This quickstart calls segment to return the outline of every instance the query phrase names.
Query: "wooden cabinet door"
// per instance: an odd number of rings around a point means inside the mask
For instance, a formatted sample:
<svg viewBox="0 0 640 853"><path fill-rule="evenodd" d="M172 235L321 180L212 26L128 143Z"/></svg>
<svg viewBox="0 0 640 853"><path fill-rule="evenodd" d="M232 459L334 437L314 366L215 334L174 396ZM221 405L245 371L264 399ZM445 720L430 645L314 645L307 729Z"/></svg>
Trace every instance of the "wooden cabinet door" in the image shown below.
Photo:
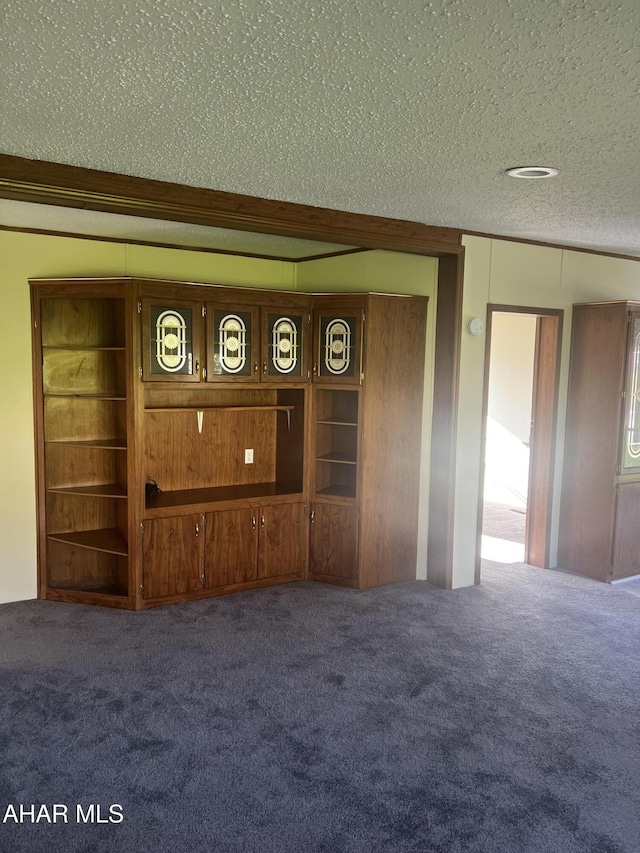
<svg viewBox="0 0 640 853"><path fill-rule="evenodd" d="M334 310L323 309L315 310L314 364L313 382L330 382L348 384L361 384L361 358L363 313L363 309L345 308L344 312L339 313Z"/></svg>
<svg viewBox="0 0 640 853"><path fill-rule="evenodd" d="M202 307L199 303L177 300L169 301L148 298L142 300L142 357L144 381L177 382L200 382L202 363L201 344Z"/></svg>
<svg viewBox="0 0 640 853"><path fill-rule="evenodd" d="M145 600L197 591L202 588L202 565L204 537L202 527L202 516L198 515L145 520L144 524L143 551L143 595Z"/></svg>
<svg viewBox="0 0 640 853"><path fill-rule="evenodd" d="M206 316L207 382L258 382L260 377L259 361L260 355L260 311L259 307L243 306L238 309L207 302Z"/></svg>
<svg viewBox="0 0 640 853"><path fill-rule="evenodd" d="M262 309L262 354L261 377L262 381L283 383L294 382L305 382L308 378L307 340L310 327L310 313L301 309L292 309L271 307Z"/></svg>
<svg viewBox="0 0 640 853"><path fill-rule="evenodd" d="M204 573L205 586L209 588L226 586L256 580L257 571L258 515L256 509L240 509L208 513L206 518L205 553Z"/></svg>
<svg viewBox="0 0 640 853"><path fill-rule="evenodd" d="M306 557L305 528L305 512L303 503L273 505L259 508L258 579L262 579L294 574L299 575L303 572Z"/></svg>
<svg viewBox="0 0 640 853"><path fill-rule="evenodd" d="M617 488L615 525L612 574L608 577L603 576L601 580L614 580L640 574L640 536L638 532L638 519L640 519L640 482L620 484Z"/></svg>
<svg viewBox="0 0 640 853"><path fill-rule="evenodd" d="M357 581L358 571L358 511L356 507L332 504L316 503L312 505L310 544L310 573Z"/></svg>

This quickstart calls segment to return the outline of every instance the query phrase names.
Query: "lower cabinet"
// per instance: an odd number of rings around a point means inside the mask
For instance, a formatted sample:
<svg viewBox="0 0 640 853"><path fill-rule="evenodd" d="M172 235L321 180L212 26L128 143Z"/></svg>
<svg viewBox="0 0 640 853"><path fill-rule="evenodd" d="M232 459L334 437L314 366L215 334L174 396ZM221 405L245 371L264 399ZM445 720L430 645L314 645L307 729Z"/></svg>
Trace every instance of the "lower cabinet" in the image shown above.
<svg viewBox="0 0 640 853"><path fill-rule="evenodd" d="M339 579L354 586L358 578L358 509L354 506L318 503L313 503L312 508L310 531L310 574Z"/></svg>
<svg viewBox="0 0 640 853"><path fill-rule="evenodd" d="M615 523L614 534L613 557L609 580L615 580L640 574L640 544L637 533L638 520L640 516L640 482L622 483L617 486L616 491Z"/></svg>
<svg viewBox="0 0 640 853"><path fill-rule="evenodd" d="M179 594L184 594L202 590L202 515L194 515L148 520L144 522L143 553L143 595L146 600Z"/></svg>
<svg viewBox="0 0 640 853"><path fill-rule="evenodd" d="M198 592L292 575L302 576L306 558L304 502L218 511L208 513L147 520L144 526L144 576L143 596L146 600Z"/></svg>

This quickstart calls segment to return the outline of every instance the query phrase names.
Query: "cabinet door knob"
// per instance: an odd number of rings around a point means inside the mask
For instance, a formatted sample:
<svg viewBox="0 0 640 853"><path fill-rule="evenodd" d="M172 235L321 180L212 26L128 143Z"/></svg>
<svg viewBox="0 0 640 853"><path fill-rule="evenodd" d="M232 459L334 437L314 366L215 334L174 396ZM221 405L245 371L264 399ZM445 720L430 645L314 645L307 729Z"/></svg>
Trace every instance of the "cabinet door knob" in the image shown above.
<svg viewBox="0 0 640 853"><path fill-rule="evenodd" d="M198 537L199 535L200 530L199 523L196 522L195 525L195 536Z"/></svg>
<svg viewBox="0 0 640 853"><path fill-rule="evenodd" d="M261 528L265 529L265 516L263 515L261 515Z"/></svg>
<svg viewBox="0 0 640 853"><path fill-rule="evenodd" d="M265 360L263 363L263 374L266 375L267 373L267 363Z"/></svg>
<svg viewBox="0 0 640 853"><path fill-rule="evenodd" d="M258 368L259 366L257 361L254 361L254 374L258 374Z"/></svg>
<svg viewBox="0 0 640 853"><path fill-rule="evenodd" d="M256 528L256 516L252 517L252 530L255 530Z"/></svg>
<svg viewBox="0 0 640 853"><path fill-rule="evenodd" d="M198 375L199 375L200 367L199 362L197 359L195 362L195 374Z"/></svg>
<svg viewBox="0 0 640 853"><path fill-rule="evenodd" d="M314 523L315 519L315 510L312 510L311 514L310 515L310 519L311 523Z"/></svg>

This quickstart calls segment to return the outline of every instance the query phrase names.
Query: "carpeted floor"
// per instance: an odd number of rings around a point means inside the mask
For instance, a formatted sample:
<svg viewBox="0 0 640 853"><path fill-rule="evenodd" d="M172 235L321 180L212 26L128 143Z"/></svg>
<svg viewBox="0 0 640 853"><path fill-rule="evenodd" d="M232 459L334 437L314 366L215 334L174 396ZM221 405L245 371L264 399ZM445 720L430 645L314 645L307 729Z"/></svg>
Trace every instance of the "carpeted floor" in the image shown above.
<svg viewBox="0 0 640 853"><path fill-rule="evenodd" d="M482 586L446 593L419 582L360 593L319 584L297 584L135 614L36 601L0 606L0 822L8 805L66 804L69 823L0 823L0 851L111 853L396 853L636 853L640 848L640 599L617 588L568 575L525 567L484 565ZM101 804L103 820L112 804L122 805L122 823L77 824L76 803L87 812L90 803Z"/></svg>

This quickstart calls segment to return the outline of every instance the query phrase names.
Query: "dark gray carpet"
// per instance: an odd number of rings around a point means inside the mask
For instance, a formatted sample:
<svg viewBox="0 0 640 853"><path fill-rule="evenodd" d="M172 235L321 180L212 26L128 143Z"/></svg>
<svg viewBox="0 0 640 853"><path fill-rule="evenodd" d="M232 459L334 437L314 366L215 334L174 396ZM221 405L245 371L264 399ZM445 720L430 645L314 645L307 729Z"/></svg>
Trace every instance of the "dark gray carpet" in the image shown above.
<svg viewBox="0 0 640 853"><path fill-rule="evenodd" d="M636 853L640 849L639 672L639 599L616 588L558 573L485 564L482 586L445 593L417 583L359 593L309 582L134 614L41 601L0 606L0 812L10 804L67 804L69 824L0 824L0 849L9 853L126 851L322 853L439 853ZM123 823L78 826L77 804L123 805Z"/></svg>

